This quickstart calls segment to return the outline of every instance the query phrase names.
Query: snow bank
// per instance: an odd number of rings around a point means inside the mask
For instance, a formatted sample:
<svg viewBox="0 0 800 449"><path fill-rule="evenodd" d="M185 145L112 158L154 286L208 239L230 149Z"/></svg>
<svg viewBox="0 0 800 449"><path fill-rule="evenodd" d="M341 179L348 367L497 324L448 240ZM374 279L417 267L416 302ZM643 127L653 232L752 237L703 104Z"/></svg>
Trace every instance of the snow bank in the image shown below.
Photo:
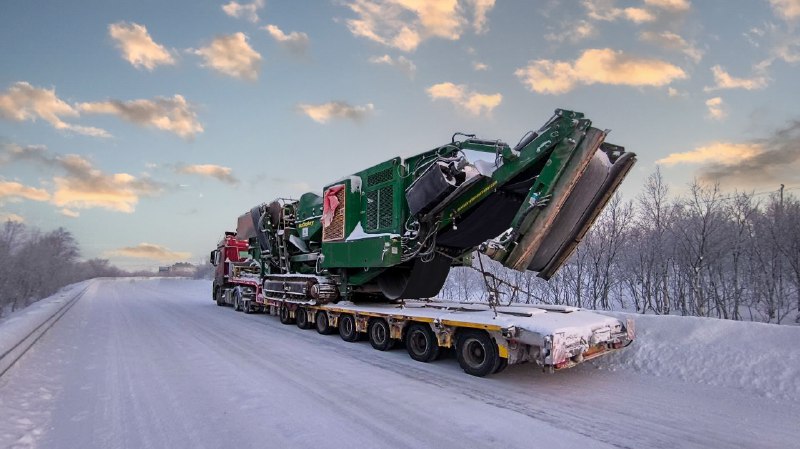
<svg viewBox="0 0 800 449"><path fill-rule="evenodd" d="M607 313L620 318L633 317L636 322L636 340L627 349L596 361L596 366L613 370L630 370L651 375L675 378L690 382L734 388L755 393L765 397L800 401L800 327L693 317L641 315L624 313Z"/></svg>
<svg viewBox="0 0 800 449"><path fill-rule="evenodd" d="M30 345L30 343L17 348L17 345L27 339L41 325L58 313L66 304L87 287L91 280L87 280L66 286L51 296L36 302L25 308L14 312L0 320L0 373L4 372ZM38 332L44 330L39 328Z"/></svg>

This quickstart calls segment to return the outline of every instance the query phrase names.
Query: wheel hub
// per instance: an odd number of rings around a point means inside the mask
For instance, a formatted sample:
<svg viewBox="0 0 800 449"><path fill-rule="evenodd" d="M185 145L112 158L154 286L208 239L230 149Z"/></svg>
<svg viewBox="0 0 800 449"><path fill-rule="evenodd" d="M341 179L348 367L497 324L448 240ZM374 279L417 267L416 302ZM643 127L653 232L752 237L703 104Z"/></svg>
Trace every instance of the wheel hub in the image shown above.
<svg viewBox="0 0 800 449"><path fill-rule="evenodd" d="M464 355L469 364L474 366L478 366L484 363L486 358L486 351L483 345L478 340L474 339L469 339L465 345Z"/></svg>
<svg viewBox="0 0 800 449"><path fill-rule="evenodd" d="M386 332L383 326L379 325L375 325L374 327L373 325L372 335L373 339L376 343L381 344L385 342L386 338Z"/></svg>
<svg viewBox="0 0 800 449"><path fill-rule="evenodd" d="M427 341L426 337L422 333L417 331L410 336L412 349L417 353L420 354L424 353L427 348Z"/></svg>

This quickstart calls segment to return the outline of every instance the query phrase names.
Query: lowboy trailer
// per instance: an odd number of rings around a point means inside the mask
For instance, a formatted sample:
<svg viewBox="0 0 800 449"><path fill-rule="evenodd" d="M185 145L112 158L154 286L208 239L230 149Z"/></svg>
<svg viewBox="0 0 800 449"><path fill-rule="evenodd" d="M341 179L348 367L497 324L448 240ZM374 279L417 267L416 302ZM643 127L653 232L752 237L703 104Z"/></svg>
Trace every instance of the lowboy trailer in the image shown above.
<svg viewBox="0 0 800 449"><path fill-rule="evenodd" d="M421 362L435 361L446 348L454 348L459 365L466 373L477 376L484 376L502 371L508 365L531 362L550 372L571 367L630 345L634 338L634 322L629 319L624 323L614 318L573 307L517 304L492 308L486 303L466 303L414 300L407 300L400 304L380 303L358 304L347 302L332 304L300 304L278 299L266 299L266 308L271 314L278 315L282 324L295 324L302 329L315 329L322 334L338 333L344 341L353 342L366 338L374 349L385 351L404 343L410 357Z"/></svg>
<svg viewBox="0 0 800 449"><path fill-rule="evenodd" d="M469 266L477 250L509 269L534 271L546 281L555 274L572 253L635 162L635 155L605 140L609 131L596 128L582 113L559 109L543 126L524 135L514 147L500 140L477 139L474 135L454 134L450 142L428 151L405 158L394 158L326 185L321 193L307 192L297 200L284 198L258 205L238 218L236 233L229 232L209 258L217 267L212 294L218 305L231 304L247 312L261 310L280 316L281 322L326 333L338 332L345 341L356 341L366 335L374 348L385 351L401 341L413 359L429 363L445 348L454 348L463 371L479 377L500 371L510 364L533 362L552 372L628 346L634 338L633 323L575 308L540 305L509 305L444 302L433 299L443 287L451 267Z"/></svg>

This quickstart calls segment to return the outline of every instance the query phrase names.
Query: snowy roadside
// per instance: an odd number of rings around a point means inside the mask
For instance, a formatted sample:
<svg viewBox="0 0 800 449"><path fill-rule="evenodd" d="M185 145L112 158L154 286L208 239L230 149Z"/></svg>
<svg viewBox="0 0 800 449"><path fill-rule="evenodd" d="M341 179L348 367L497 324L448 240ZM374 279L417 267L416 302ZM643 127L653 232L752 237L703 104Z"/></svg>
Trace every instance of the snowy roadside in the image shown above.
<svg viewBox="0 0 800 449"><path fill-rule="evenodd" d="M45 323L52 319L67 306L69 302L91 285L92 280L86 280L66 286L51 296L38 301L23 309L12 313L0 320L0 376L16 361L16 359L29 348L38 336L47 329Z"/></svg>
<svg viewBox="0 0 800 449"><path fill-rule="evenodd" d="M791 326L695 317L646 315L616 312L599 312L619 318L633 318L636 323L636 340L629 348L594 362L597 367L613 370L627 370L659 377L667 377L693 383L726 387L757 394L767 398L800 401L800 326Z"/></svg>

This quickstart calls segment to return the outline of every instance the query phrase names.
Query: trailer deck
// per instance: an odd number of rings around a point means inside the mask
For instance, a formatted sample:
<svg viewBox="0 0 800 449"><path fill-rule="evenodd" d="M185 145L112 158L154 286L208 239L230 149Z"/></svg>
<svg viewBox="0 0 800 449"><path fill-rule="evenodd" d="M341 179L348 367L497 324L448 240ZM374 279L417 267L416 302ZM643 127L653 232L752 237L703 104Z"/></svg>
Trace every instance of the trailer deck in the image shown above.
<svg viewBox="0 0 800 449"><path fill-rule="evenodd" d="M413 328L422 332L429 331L437 348L455 348L458 354L465 335L488 335L493 348L487 356L496 355L499 367L491 372L498 372L507 365L528 362L532 362L549 371L567 368L625 347L634 340L634 323L630 319L624 322L617 319L575 307L515 304L493 308L487 303L463 302L446 302L435 300L408 300L398 303L360 303L344 302L324 304L305 303L275 298L259 298L268 312L279 316L285 324L295 323L302 328L316 327L322 333L333 333L337 329L344 340L356 341L365 334L376 349L387 349L392 346L381 341L375 342L374 327L384 326L385 338L405 343L408 349L409 330ZM487 353L486 347L479 352Z"/></svg>

